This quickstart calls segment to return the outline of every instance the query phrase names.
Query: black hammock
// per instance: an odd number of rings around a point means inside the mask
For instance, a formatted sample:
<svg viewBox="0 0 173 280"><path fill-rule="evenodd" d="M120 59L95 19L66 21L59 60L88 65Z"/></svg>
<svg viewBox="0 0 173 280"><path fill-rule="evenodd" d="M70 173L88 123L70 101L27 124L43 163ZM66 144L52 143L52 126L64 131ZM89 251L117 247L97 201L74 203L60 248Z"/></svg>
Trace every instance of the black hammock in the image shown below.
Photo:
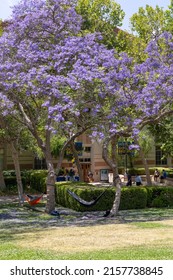
<svg viewBox="0 0 173 280"><path fill-rule="evenodd" d="M103 195L106 191L105 189L96 199L89 201L85 201L85 200L81 198L73 192L69 190L66 191L77 201L82 205L85 206L89 207L95 205L98 201Z"/></svg>

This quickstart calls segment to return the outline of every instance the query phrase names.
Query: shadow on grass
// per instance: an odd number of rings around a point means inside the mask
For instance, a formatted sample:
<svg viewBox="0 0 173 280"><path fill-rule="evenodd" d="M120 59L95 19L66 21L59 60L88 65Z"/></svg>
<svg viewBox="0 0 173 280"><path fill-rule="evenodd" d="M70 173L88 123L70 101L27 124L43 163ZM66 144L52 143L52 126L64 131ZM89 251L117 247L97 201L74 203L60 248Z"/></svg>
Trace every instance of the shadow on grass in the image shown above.
<svg viewBox="0 0 173 280"><path fill-rule="evenodd" d="M45 211L45 203L42 202L33 209L26 204L22 207L19 207L17 203L8 203L0 204L0 235L2 242L3 240L7 241L15 239L15 234L34 231L38 231L44 229L50 228L65 227L75 226L80 227L93 226L97 225L135 223L146 222L159 221L164 220L173 219L173 209L171 208L158 209L154 208L153 209L121 210L118 216L111 218L107 218L103 217L105 212L100 211L90 212L76 212L76 211L58 206L56 208L60 215L61 216L56 216L48 215Z"/></svg>

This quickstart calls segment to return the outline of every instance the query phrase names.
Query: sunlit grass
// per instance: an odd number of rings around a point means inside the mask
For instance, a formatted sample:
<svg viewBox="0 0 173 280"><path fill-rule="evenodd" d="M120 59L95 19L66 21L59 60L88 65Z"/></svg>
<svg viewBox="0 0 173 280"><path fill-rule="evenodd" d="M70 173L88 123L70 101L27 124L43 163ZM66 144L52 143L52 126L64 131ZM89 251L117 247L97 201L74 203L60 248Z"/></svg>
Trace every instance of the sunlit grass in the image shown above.
<svg viewBox="0 0 173 280"><path fill-rule="evenodd" d="M135 246L121 249L107 250L95 251L87 252L69 253L71 254L65 253L65 254L52 251L51 250L35 249L28 249L20 248L13 244L8 243L10 244L0 245L0 260L161 260L159 259L166 260L173 260L173 247L158 247Z"/></svg>
<svg viewBox="0 0 173 280"><path fill-rule="evenodd" d="M155 222L137 222L135 223L131 223L134 225L139 228L148 229L163 228L171 228L169 227L173 228L173 225L171 225L165 224L165 225Z"/></svg>
<svg viewBox="0 0 173 280"><path fill-rule="evenodd" d="M39 211L31 211L33 210L20 207L16 204L6 204L0 205L0 213L2 216L0 223L0 260L51 260L56 259L61 260L65 259L70 260L123 260L162 259L173 260L173 209L153 209L125 210L120 212L121 222L117 219L113 220L106 219L106 224L98 224L96 219L96 222L90 225L85 224L85 220L79 226L68 223L75 218L77 222L79 218L69 214L59 218L46 214L40 206ZM8 219L2 217L7 214ZM61 223L64 222L65 226Z"/></svg>

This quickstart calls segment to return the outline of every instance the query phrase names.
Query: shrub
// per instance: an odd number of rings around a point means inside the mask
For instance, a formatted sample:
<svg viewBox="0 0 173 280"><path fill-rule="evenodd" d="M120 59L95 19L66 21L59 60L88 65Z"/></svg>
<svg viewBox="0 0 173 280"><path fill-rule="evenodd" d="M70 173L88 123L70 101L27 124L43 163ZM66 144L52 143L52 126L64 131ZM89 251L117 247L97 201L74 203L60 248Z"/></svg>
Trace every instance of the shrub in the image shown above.
<svg viewBox="0 0 173 280"><path fill-rule="evenodd" d="M162 170L165 169L169 177L170 175L170 177L173 176L173 170L169 168L161 167L151 167L149 168L150 174L151 175L153 175L156 168L157 168L161 175ZM146 168L141 167L143 168L128 168L128 172L132 175L135 176L137 174L142 175L146 174L145 169Z"/></svg>
<svg viewBox="0 0 173 280"><path fill-rule="evenodd" d="M110 187L106 188L106 190L104 194L97 203L96 205L89 207L82 205L78 202L69 194L68 195L67 188L74 192L80 197L87 201L90 201L97 198L105 189L105 188L101 187L97 187L90 185L86 184L82 186L80 182L79 183L67 182L56 183L56 202L61 205L72 209L78 211L105 211L112 208L113 203L115 196L115 187ZM145 208L147 204L147 192L145 188L140 188L135 187L133 188L122 188L122 193L121 198L120 209L132 209Z"/></svg>
<svg viewBox="0 0 173 280"><path fill-rule="evenodd" d="M145 208L147 205L147 191L145 188L137 187L132 187L128 188L122 188L121 197L120 206L120 210L131 209L138 209Z"/></svg>
<svg viewBox="0 0 173 280"><path fill-rule="evenodd" d="M17 183L16 176L6 176L8 177L4 177L5 184L8 191L9 191L13 189L14 192L15 188L17 193ZM22 179L23 188L25 191L27 184L27 182L25 177L20 178Z"/></svg>
<svg viewBox="0 0 173 280"><path fill-rule="evenodd" d="M46 185L45 183L47 175L47 171L45 170L24 170L22 171L21 172L21 177L24 191L29 187L31 192L35 191L42 192L44 193L46 190ZM3 174L6 186L6 190L2 192L4 193L6 192L9 193L17 193L17 183L15 170L5 170L7 171L3 171Z"/></svg>
<svg viewBox="0 0 173 280"><path fill-rule="evenodd" d="M30 177L30 186L31 188L36 190L42 193L45 193L46 191L46 179L48 171L46 170L33 170L32 172L31 170Z"/></svg>
<svg viewBox="0 0 173 280"><path fill-rule="evenodd" d="M173 188L171 187L165 187L160 190L160 194L153 199L152 204L151 206L154 207L161 207L159 208L166 207L173 207Z"/></svg>
<svg viewBox="0 0 173 280"><path fill-rule="evenodd" d="M162 192L163 188L164 187L153 186L155 187L145 187L147 191L147 207L152 207L153 205L153 200L158 197L159 197L161 192Z"/></svg>

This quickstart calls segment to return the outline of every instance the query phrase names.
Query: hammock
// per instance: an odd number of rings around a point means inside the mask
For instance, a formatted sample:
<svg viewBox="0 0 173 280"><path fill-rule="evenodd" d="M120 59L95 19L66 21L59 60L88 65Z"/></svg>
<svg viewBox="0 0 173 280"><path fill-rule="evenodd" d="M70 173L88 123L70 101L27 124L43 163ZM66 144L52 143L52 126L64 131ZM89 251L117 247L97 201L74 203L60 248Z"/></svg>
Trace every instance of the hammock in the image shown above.
<svg viewBox="0 0 173 280"><path fill-rule="evenodd" d="M40 202L40 201L43 196L43 194L39 196L33 196L25 194L24 195L24 196L28 203L32 206L33 206Z"/></svg>
<svg viewBox="0 0 173 280"><path fill-rule="evenodd" d="M84 200L78 196L73 192L69 190L66 191L77 201L81 204L81 205L90 207L91 206L95 205L102 196L106 191L106 190L101 193L95 200L87 201Z"/></svg>

